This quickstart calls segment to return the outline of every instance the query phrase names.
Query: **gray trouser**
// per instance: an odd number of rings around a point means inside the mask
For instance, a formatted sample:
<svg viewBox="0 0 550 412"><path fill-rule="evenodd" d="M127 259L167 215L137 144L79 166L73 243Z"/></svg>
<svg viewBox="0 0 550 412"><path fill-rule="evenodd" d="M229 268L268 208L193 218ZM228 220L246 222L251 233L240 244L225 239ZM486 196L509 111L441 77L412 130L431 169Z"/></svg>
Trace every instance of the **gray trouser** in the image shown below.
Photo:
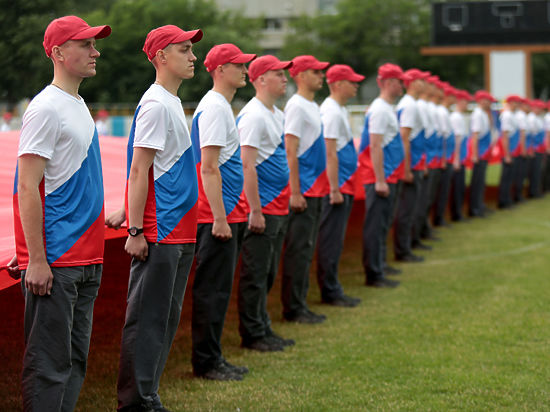
<svg viewBox="0 0 550 412"><path fill-rule="evenodd" d="M426 237L430 237L432 233L432 228L430 222L430 213L435 197L435 192L439 183L440 173L440 169L428 169L427 176L423 182L421 192L420 209L418 215L418 225L417 229L419 237L425 238Z"/></svg>
<svg viewBox="0 0 550 412"><path fill-rule="evenodd" d="M502 162L501 176L500 178L498 198L498 207L508 207L513 203L512 198L512 186L514 175L514 161L507 163L503 161Z"/></svg>
<svg viewBox="0 0 550 412"><path fill-rule="evenodd" d="M232 238L226 241L218 240L212 236L212 223L198 224L197 236L196 267L193 288L192 323L192 360L193 368L196 374L203 374L223 360L221 344L221 338L227 310L232 292L234 274L241 248L246 222L228 224L232 232Z"/></svg>
<svg viewBox="0 0 550 412"><path fill-rule="evenodd" d="M343 289L338 279L338 266L344 243L348 220L353 206L353 195L347 194L343 194L344 202L341 204L330 205L330 196L324 197L317 246L317 278L323 300L330 301L339 298L343 295Z"/></svg>
<svg viewBox="0 0 550 412"><path fill-rule="evenodd" d="M422 171L413 171L413 180L411 183L403 182L402 188L398 201L399 205L397 211L394 228L394 253L396 258L402 257L411 253L413 225L417 218L418 212L418 208L422 182Z"/></svg>
<svg viewBox="0 0 550 412"><path fill-rule="evenodd" d="M529 196L534 197L539 197L542 193L542 175L543 153L535 153L533 158L531 158L531 165L529 175Z"/></svg>
<svg viewBox="0 0 550 412"><path fill-rule="evenodd" d="M178 327L185 291L194 253L195 244L171 244L149 243L148 256L146 261L132 260L129 280L125 323L123 328L117 388L119 408L135 405L144 404L157 408L162 406L158 393L160 379L174 338Z"/></svg>
<svg viewBox="0 0 550 412"><path fill-rule="evenodd" d="M322 198L306 197L307 207L303 212L297 213L290 210L288 228L284 243L285 247L283 258L283 271L281 295L282 299L284 315L293 316L301 312L308 310L306 300L309 287L309 271L312 260L316 242L321 214L322 202Z"/></svg>
<svg viewBox="0 0 550 412"><path fill-rule="evenodd" d="M462 164L459 169L453 171L452 181L451 186L451 215L453 220L460 220L464 217L462 212L464 199L465 187L465 169Z"/></svg>
<svg viewBox="0 0 550 412"><path fill-rule="evenodd" d="M239 316L239 331L244 343L269 335L271 331L271 322L267 310L267 295L272 287L278 271L281 251L288 224L288 215L269 215L265 214L265 229L263 233L257 234L246 229L242 246L242 263L240 272L238 300Z"/></svg>
<svg viewBox="0 0 550 412"><path fill-rule="evenodd" d="M367 282L371 283L384 277L384 245L385 244L391 218L392 206L396 191L396 184L388 184L391 194L387 197L382 197L376 194L375 188L375 184L365 184L365 191L366 212L363 230L363 264L365 272L367 278Z"/></svg>
<svg viewBox="0 0 550 412"><path fill-rule="evenodd" d="M431 227L426 217L426 205L429 194L429 188L433 174L429 173L429 171L425 172L421 171L421 177L422 175L417 206L417 213L415 214L412 231L412 244L418 244L421 240L421 236L429 236L431 233Z"/></svg>
<svg viewBox="0 0 550 412"><path fill-rule="evenodd" d="M514 159L515 164L514 171L514 181L513 185L514 189L514 201L518 202L523 200L524 196L524 184L527 173L527 157L521 155Z"/></svg>
<svg viewBox="0 0 550 412"><path fill-rule="evenodd" d="M102 264L68 267L52 267L53 280L51 294L43 296L35 295L25 288L25 271L22 275L22 288L25 299L24 329L26 346L23 359L22 386L23 407L25 411L74 411L86 371L89 346L92 329L93 307L101 281Z"/></svg>
<svg viewBox="0 0 550 412"><path fill-rule="evenodd" d="M479 160L473 167L472 177L470 187L470 200L469 211L470 215L474 216L478 216L483 215L485 207L484 204L485 182L487 165L488 164L486 160Z"/></svg>
<svg viewBox="0 0 550 412"><path fill-rule="evenodd" d="M441 169L441 174L440 183L437 191L436 198L434 206L434 219L433 217L434 224L441 224L444 220L449 198L449 193L451 184L451 180L453 175L453 168L452 164L447 164L445 169Z"/></svg>

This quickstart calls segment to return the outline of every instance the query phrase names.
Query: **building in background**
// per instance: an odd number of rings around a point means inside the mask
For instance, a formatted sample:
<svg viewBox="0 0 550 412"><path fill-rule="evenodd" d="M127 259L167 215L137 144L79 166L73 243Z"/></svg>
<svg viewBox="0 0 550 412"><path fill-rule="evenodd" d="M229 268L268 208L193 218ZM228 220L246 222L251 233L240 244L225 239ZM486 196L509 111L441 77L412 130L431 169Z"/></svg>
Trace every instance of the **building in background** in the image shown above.
<svg viewBox="0 0 550 412"><path fill-rule="evenodd" d="M286 35L291 32L290 22L294 19L303 15L314 16L320 14L328 14L335 13L335 6L338 0L281 0L277 1L269 0L214 0L221 10L241 11L243 16L253 18L263 18L264 22L264 26L261 39L259 43L263 50L264 54L276 54L283 46Z"/></svg>

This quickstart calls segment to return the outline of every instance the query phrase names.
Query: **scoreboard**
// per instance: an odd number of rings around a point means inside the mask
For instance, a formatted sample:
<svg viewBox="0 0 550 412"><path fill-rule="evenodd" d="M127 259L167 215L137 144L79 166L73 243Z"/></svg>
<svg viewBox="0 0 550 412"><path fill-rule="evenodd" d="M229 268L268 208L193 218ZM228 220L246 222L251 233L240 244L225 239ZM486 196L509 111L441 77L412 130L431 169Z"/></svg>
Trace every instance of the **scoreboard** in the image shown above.
<svg viewBox="0 0 550 412"><path fill-rule="evenodd" d="M503 1L447 2L432 3L432 23L431 46L450 46L481 45L546 44L550 43L550 1L533 0L523 1Z"/></svg>

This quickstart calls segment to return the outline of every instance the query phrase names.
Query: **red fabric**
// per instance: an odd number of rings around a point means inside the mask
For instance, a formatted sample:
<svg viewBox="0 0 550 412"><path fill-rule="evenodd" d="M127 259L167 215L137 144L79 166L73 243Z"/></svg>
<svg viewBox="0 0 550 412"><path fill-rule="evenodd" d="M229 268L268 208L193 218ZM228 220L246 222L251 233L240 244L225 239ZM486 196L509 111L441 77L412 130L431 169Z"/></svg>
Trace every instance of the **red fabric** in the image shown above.
<svg viewBox="0 0 550 412"><path fill-rule="evenodd" d="M4 165L0 170L0 290L19 282L10 277L5 269L6 265L15 254L15 248L13 214L13 207L12 209L14 177L16 168L19 137L19 131L0 132L0 140L2 147L0 154L0 164ZM105 216L123 206L126 180L126 156L127 138L100 137L100 142L104 182L105 204ZM126 231L122 230L105 229L105 239L110 239L126 236Z"/></svg>

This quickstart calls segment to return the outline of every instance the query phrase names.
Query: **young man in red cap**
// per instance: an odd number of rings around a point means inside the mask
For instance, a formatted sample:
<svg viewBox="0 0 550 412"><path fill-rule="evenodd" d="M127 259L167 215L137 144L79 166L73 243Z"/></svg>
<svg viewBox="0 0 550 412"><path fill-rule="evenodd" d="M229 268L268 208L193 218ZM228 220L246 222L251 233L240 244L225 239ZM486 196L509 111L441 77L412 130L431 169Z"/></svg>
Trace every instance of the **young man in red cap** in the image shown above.
<svg viewBox="0 0 550 412"><path fill-rule="evenodd" d="M524 109L523 98L519 96L516 96L518 103L517 107L514 113L517 126L519 130L519 141L517 153L515 160L514 177L514 181L513 185L514 189L514 202L522 202L524 198L524 182L526 174L527 164L527 114Z"/></svg>
<svg viewBox="0 0 550 412"><path fill-rule="evenodd" d="M438 113L440 121L442 140L441 167L441 175L440 184L436 196L434 207L433 222L435 226L449 226L445 219L445 214L449 199L449 194L453 170L453 160L455 144L455 138L452 127L450 117L450 108L456 101L456 89L447 83L444 83L441 93L443 96L438 107Z"/></svg>
<svg viewBox="0 0 550 412"><path fill-rule="evenodd" d="M244 174L244 189L250 208L250 212L242 246L242 263L240 272L238 302L239 314L239 329L243 347L263 352L283 350L284 347L294 344L293 340L282 338L273 332L267 309L267 295L273 284L278 271L280 255L288 221L290 191L289 184L289 171L284 146L284 113L274 105L276 100L285 94L287 82L285 72L293 63L289 61L281 61L273 56L267 55L255 59L249 66L249 78L256 91L256 96L250 100L237 116L237 126L239 131Z"/></svg>
<svg viewBox="0 0 550 412"><path fill-rule="evenodd" d="M402 93L402 82L405 77L401 67L388 63L379 67L377 80L380 91L379 97L374 100L367 111L360 149L359 160L359 173L365 186L366 198L366 215L363 230L363 262L366 278L366 285L373 287L396 287L400 282L387 279L384 272L384 247L390 224L393 206L396 199L397 182L403 177L404 157L403 143L399 131L399 123L392 105Z"/></svg>
<svg viewBox="0 0 550 412"><path fill-rule="evenodd" d="M512 187L513 179L515 174L514 169L514 159L517 155L517 150L519 146L519 136L520 132L516 122L514 113L518 105L517 95L511 95L506 98L503 109L500 115L500 126L501 130L500 141L502 152L502 166L499 186L498 207L502 209L510 207L513 203L512 196Z"/></svg>
<svg viewBox="0 0 550 412"><path fill-rule="evenodd" d="M204 63L213 80L213 88L202 98L193 115L192 134L199 180L199 193L196 266L193 288L192 329L192 363L195 376L216 380L241 380L248 369L229 364L222 355L221 337L232 288L234 274L246 225L248 208L243 189L243 173L239 135L230 103L238 89L246 85L247 63L255 58L256 54L245 54L234 44L221 44L213 47L208 53Z"/></svg>
<svg viewBox="0 0 550 412"><path fill-rule="evenodd" d="M491 103L496 101L488 92L481 90L476 92L474 97L477 103L476 107L472 113L470 121L471 139L471 158L473 165L473 169L470 190L470 194L469 213L471 217L485 217L486 213L486 209L484 202L486 171L491 149L491 142L492 124L489 116L491 116Z"/></svg>
<svg viewBox="0 0 550 412"><path fill-rule="evenodd" d="M468 92L460 90L456 95L456 101L455 110L451 114L450 119L453 132L455 137L454 156L452 160L453 172L451 187L451 217L453 221L461 221L464 219L463 214L463 207L465 188L465 172L464 165L466 160L468 139L469 134L464 113L467 111L468 102L472 100L472 96Z"/></svg>
<svg viewBox="0 0 550 412"><path fill-rule="evenodd" d="M432 185L433 175L432 170L429 166L429 159L433 154L428 150L431 143L431 139L435 139L435 128L427 102L431 101L432 89L430 82L431 72L424 72L429 75L425 79L424 87L420 93L417 103L418 112L421 118L424 129L424 164L422 180L417 208L416 218L413 224L412 245L412 249L429 250L433 249L430 246L422 242L423 238L434 239L433 232L428 218L429 214L429 200L430 188Z"/></svg>
<svg viewBox="0 0 550 412"><path fill-rule="evenodd" d="M397 106L397 113L404 150L404 174L402 186L398 201L398 207L394 227L394 252L396 260L408 262L417 262L424 259L412 253L412 242L413 224L417 218L419 210L421 188L425 166L425 129L417 103L418 98L426 86L424 81L431 74L415 69L410 69L404 73L404 85L407 93L402 97Z"/></svg>
<svg viewBox="0 0 550 412"><path fill-rule="evenodd" d="M348 220L352 209L354 196L357 164L357 155L349 122L349 115L345 107L346 102L356 95L359 84L365 77L354 72L350 66L339 64L330 67L326 73L330 94L321 105L320 109L327 156L327 174L331 193L323 198L322 211L317 246L317 277L323 303L344 307L353 307L360 303L360 299L345 295L342 287L338 279L338 265L344 242Z"/></svg>
<svg viewBox="0 0 550 412"><path fill-rule="evenodd" d="M289 225L285 240L285 247L283 257L282 297L283 309L283 317L288 321L303 323L322 323L326 317L309 311L306 300L309 287L309 271L316 242L321 214L322 198L330 192L326 172L326 153L319 107L314 100L315 93L323 87L324 70L328 67L329 62L321 62L311 55L297 56L292 60L293 64L289 71L297 86L297 91L285 105L285 140L289 172L291 194L290 199Z"/></svg>
<svg viewBox="0 0 550 412"><path fill-rule="evenodd" d="M128 143L126 209L108 216L107 225L118 227L127 216L128 235L124 250L132 256L125 323L123 328L118 381L118 411L164 411L158 392L160 379L178 326L188 277L193 260L196 232L198 187L191 139L183 110L177 93L182 81L193 77L196 58L192 51L192 45L203 37L202 30L184 31L177 26L167 25L152 30L147 36L143 49L156 71L156 79L142 97L137 107Z"/></svg>
<svg viewBox="0 0 550 412"><path fill-rule="evenodd" d="M22 376L22 396L25 411L74 410L85 375L92 324L93 307L100 283L102 269L104 238L103 179L97 131L89 111L78 90L82 80L96 75L96 61L100 54L95 48L96 40L107 37L111 32L110 26L91 27L77 16L66 16L53 20L45 30L43 46L54 67L54 76L51 84L34 97L24 114L19 146L14 198L15 233L17 257L10 264L14 270L17 264L22 272L21 282L25 301L25 347Z"/></svg>
<svg viewBox="0 0 550 412"><path fill-rule="evenodd" d="M544 139L545 132L544 127L544 112L546 108L546 104L541 100L537 99L532 102L533 106L533 111L535 115L534 121L535 125L535 132L533 146L534 153L533 166L531 172L529 191L530 197L538 197L542 196L543 159L544 159L545 148Z"/></svg>

